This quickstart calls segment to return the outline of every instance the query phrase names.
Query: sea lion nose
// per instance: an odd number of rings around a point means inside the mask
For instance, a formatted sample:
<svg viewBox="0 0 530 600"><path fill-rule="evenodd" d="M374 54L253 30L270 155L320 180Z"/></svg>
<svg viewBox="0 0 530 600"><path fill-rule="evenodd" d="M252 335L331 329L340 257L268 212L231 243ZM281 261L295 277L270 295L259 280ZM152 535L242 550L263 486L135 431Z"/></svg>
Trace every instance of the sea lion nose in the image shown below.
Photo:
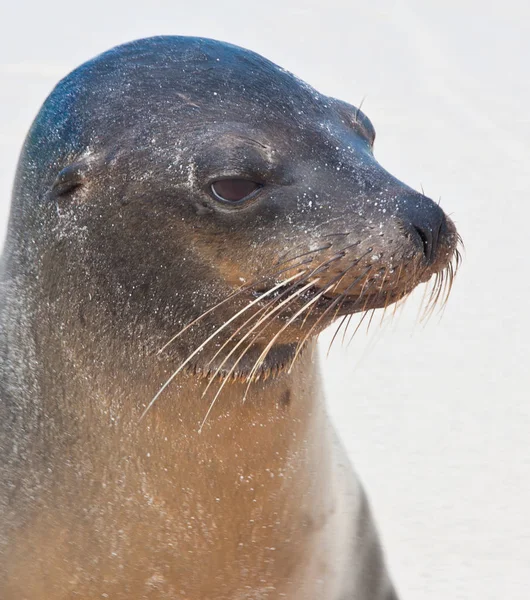
<svg viewBox="0 0 530 600"><path fill-rule="evenodd" d="M405 203L405 214L401 216L404 222L406 228L417 245L421 249L428 264L433 263L436 259L441 239L446 228L446 217L444 212L436 203L429 199L422 196L418 199L417 197L408 199Z"/></svg>

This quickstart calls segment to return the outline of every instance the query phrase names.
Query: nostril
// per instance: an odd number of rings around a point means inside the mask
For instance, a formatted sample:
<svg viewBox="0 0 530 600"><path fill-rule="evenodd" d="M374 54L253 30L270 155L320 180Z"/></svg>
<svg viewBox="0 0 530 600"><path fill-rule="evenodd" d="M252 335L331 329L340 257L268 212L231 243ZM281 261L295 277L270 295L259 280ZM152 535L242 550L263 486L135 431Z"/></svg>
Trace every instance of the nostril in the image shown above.
<svg viewBox="0 0 530 600"><path fill-rule="evenodd" d="M431 200L422 196L411 195L403 197L398 215L403 221L403 225L415 247L417 252L422 252L424 260L427 265L433 264L437 258L440 245L443 241L447 230L447 224L445 214L439 206Z"/></svg>
<svg viewBox="0 0 530 600"><path fill-rule="evenodd" d="M430 230L427 228L421 228L415 225L413 227L422 242L423 250L424 255L427 261L430 261L432 256L433 250L433 237Z"/></svg>
<svg viewBox="0 0 530 600"><path fill-rule="evenodd" d="M442 217L438 226L435 230L434 232L433 239L433 246L436 252L438 249L439 243L441 239L443 236L444 229L446 225L446 221L445 214L442 213Z"/></svg>

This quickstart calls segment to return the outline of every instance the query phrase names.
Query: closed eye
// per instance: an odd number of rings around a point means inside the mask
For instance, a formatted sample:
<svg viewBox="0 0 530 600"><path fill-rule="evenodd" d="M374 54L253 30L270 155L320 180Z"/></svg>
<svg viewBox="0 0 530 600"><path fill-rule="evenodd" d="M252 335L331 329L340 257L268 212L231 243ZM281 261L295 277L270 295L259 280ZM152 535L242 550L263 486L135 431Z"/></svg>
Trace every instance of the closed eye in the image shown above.
<svg viewBox="0 0 530 600"><path fill-rule="evenodd" d="M215 199L225 203L237 204L242 203L254 197L263 185L252 180L237 178L231 179L223 179L213 182L210 187L213 195Z"/></svg>

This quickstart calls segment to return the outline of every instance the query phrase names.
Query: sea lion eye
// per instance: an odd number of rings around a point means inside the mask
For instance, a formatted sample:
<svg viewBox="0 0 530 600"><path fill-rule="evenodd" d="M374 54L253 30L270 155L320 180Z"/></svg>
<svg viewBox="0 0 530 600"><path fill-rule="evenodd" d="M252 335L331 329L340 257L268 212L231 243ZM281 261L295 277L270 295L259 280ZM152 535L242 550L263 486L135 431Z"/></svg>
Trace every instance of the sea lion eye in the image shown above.
<svg viewBox="0 0 530 600"><path fill-rule="evenodd" d="M211 184L211 189L215 198L223 202L234 203L238 203L251 198L263 185L251 180L233 178L235 179L224 179L216 181Z"/></svg>

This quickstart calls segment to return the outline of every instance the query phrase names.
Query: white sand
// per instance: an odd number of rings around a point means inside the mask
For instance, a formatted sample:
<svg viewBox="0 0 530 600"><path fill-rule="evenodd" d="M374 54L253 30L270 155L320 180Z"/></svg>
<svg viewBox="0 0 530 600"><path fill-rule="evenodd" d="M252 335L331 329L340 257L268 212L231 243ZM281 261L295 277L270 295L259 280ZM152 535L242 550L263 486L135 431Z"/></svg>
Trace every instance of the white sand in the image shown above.
<svg viewBox="0 0 530 600"><path fill-rule="evenodd" d="M366 95L364 107L379 132L375 152L384 166L402 179L438 199L456 221L467 247L465 262L442 320L434 319L424 328L418 325L413 300L398 318L380 329L376 318L369 335L359 334L348 351L335 349L324 365L330 407L354 461L367 486L378 518L394 577L404 600L528 599L530 584L530 387L529 365L530 161L530 8L509 0L494 8L482 1L338 2L269 0L261 6L244 0L182 2L134 2L98 0L83 3L49 0L45 2L15 2L2 9L0 37L0 223L4 229L17 154L31 120L58 77L97 53L126 40L162 33L205 35L251 47L291 70L322 91L356 104Z"/></svg>

